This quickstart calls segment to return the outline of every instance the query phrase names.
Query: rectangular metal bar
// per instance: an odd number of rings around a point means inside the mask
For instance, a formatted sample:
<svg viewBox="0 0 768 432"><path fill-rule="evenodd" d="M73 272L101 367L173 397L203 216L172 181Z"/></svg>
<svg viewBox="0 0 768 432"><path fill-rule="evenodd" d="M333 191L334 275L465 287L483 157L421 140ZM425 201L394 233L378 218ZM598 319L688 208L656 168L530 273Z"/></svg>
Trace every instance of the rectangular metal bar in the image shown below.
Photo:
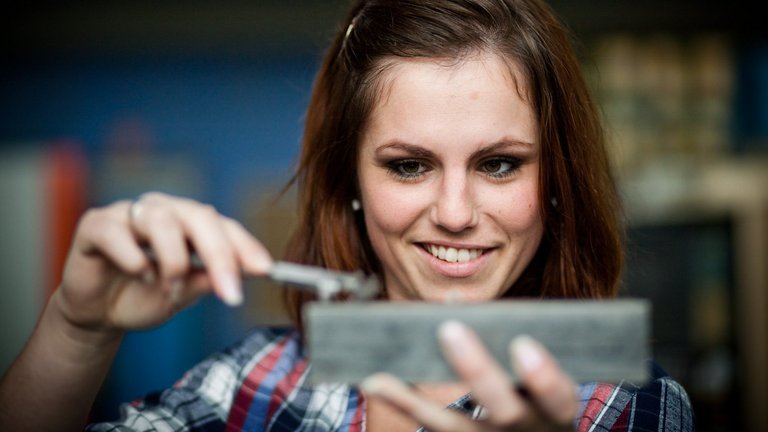
<svg viewBox="0 0 768 432"><path fill-rule="evenodd" d="M532 300L496 301L487 303L441 304L421 302L384 302L310 303L305 306L305 326L309 359L312 365L310 380L315 383L328 382L358 383L366 377L380 371L391 373L408 382L442 382L455 381L455 375L442 356L436 335L439 324L449 319L459 320L477 332L498 362L508 369L514 382L518 380L509 366L508 343L517 335L526 334L541 342L555 357L561 366L577 382L619 382L624 380L642 385L648 378L650 303L644 300L623 299L619 300Z"/></svg>

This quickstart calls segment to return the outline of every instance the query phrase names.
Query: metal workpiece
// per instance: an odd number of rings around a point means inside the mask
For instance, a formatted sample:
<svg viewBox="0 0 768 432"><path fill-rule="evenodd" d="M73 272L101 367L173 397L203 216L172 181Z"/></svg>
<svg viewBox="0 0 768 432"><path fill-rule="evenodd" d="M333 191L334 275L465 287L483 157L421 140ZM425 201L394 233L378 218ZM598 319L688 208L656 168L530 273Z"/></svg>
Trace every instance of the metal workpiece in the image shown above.
<svg viewBox="0 0 768 432"><path fill-rule="evenodd" d="M408 382L449 382L457 380L453 370L445 360L437 336L438 326L449 320L458 320L475 331L498 363L508 371L513 382L518 380L510 364L509 344L518 336L527 335L540 342L556 359L562 369L578 382L596 381L618 383L624 381L642 385L649 377L650 303L645 300L623 299L619 300L500 300L483 303L371 302L326 303L314 302L305 305L304 318L308 357L313 365L309 380L314 383L333 382L358 383L375 372L388 372Z"/></svg>

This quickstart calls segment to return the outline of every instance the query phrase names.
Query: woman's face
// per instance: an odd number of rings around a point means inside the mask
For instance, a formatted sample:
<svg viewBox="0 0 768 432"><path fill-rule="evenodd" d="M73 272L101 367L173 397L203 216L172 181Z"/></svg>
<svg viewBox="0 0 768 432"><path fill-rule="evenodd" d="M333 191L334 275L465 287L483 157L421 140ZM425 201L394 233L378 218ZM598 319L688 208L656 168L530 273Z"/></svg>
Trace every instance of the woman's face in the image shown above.
<svg viewBox="0 0 768 432"><path fill-rule="evenodd" d="M526 81L509 63L494 55L478 55L450 66L431 59L395 59L381 77L382 91L361 138L358 166L360 196L368 234L382 267L388 297L393 300L412 299L439 301L455 298L471 301L489 300L498 297L512 285L533 257L542 237L543 226L539 209L538 178L540 158L537 123L531 107L525 98Z"/></svg>

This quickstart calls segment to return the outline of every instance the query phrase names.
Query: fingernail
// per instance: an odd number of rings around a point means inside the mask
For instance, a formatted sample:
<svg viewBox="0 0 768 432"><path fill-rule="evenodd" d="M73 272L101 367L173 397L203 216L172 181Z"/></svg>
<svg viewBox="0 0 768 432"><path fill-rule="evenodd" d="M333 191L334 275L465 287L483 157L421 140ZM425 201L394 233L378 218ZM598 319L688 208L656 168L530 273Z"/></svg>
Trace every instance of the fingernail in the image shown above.
<svg viewBox="0 0 768 432"><path fill-rule="evenodd" d="M254 263L266 273L273 269L271 267L275 264L272 258L269 254L263 254L259 253L254 258Z"/></svg>
<svg viewBox="0 0 768 432"><path fill-rule="evenodd" d="M254 253L249 255L243 264L244 268L244 271L260 275L265 275L270 273L274 265L272 258L268 254Z"/></svg>
<svg viewBox="0 0 768 432"><path fill-rule="evenodd" d="M526 335L517 336L511 343L510 348L511 354L518 368L524 373L530 373L540 368L544 360L541 345L531 337Z"/></svg>
<svg viewBox="0 0 768 432"><path fill-rule="evenodd" d="M240 286L239 279L228 273L219 273L214 276L214 280L221 292L222 299L228 306L237 306L242 304L243 298Z"/></svg>
<svg viewBox="0 0 768 432"><path fill-rule="evenodd" d="M453 355L462 355L466 347L467 331L466 326L460 322L455 320L450 320L442 323L438 329L438 338L446 348L450 350Z"/></svg>
<svg viewBox="0 0 768 432"><path fill-rule="evenodd" d="M270 272L271 271L274 264L273 260L270 257L266 256L258 256L255 263L265 274Z"/></svg>
<svg viewBox="0 0 768 432"><path fill-rule="evenodd" d="M381 385L381 380L378 376L375 375L368 377L362 381L359 385L359 389L364 393L368 395L376 395L380 393Z"/></svg>

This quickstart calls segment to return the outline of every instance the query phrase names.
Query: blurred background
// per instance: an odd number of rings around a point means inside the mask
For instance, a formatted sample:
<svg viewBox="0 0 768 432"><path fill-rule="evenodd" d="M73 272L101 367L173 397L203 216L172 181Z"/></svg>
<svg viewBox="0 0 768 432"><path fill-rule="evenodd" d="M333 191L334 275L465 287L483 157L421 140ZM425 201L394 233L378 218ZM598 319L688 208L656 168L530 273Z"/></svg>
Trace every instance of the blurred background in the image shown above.
<svg viewBox="0 0 768 432"><path fill-rule="evenodd" d="M347 0L176 1L142 2L73 1L31 7L12 2L0 6L0 275L0 372L4 371L21 348L50 292L56 287L75 222L84 209L158 190L199 199L244 222L278 257L294 217L290 193L280 199L277 192L290 176L299 146L304 110L320 58L345 10ZM751 2L591 0L552 0L551 4L573 31L587 76L605 116L611 151L627 209L629 228L623 296L648 297L653 301L653 355L691 394L700 430L768 430L768 168L768 34ZM247 288L245 307L233 310L208 297L159 329L131 334L126 339L94 409L93 420L117 416L117 404L170 385L188 368L209 354L237 340L250 326L284 324L275 288L265 283L254 283Z"/></svg>

